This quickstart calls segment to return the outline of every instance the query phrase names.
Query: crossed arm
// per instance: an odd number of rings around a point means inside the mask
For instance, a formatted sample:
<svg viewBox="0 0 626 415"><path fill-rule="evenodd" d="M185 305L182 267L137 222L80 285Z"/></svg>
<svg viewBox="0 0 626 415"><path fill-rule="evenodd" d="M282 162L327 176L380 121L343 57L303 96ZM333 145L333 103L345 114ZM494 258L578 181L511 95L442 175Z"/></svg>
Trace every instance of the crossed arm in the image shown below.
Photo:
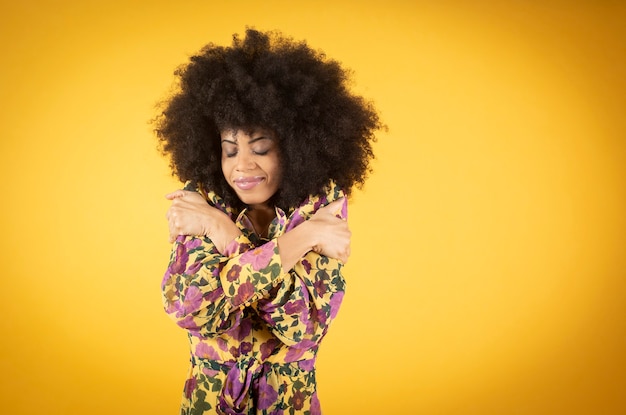
<svg viewBox="0 0 626 415"><path fill-rule="evenodd" d="M163 295L166 311L182 327L205 336L223 332L237 325L246 307L253 307L279 339L288 345L320 339L337 311L343 295L344 281L340 271L349 254L350 231L345 220L335 216L345 201L341 199L321 208L308 220L280 236L258 247L254 247L227 215L206 203L205 199L195 192L177 191L167 196L173 201L168 216L171 237L175 240L169 266L163 281Z"/></svg>
<svg viewBox="0 0 626 415"><path fill-rule="evenodd" d="M351 233L345 220L337 216L344 201L342 197L317 211L310 219L292 230L278 237L277 241L280 247L281 260L284 272L289 271L308 252L312 250L318 253L347 262L350 253L349 246ZM165 196L173 202L167 214L171 243L180 235L208 236L220 253L224 254L229 243L241 235L241 231L225 213L214 207L209 205L199 193L185 190L179 190Z"/></svg>

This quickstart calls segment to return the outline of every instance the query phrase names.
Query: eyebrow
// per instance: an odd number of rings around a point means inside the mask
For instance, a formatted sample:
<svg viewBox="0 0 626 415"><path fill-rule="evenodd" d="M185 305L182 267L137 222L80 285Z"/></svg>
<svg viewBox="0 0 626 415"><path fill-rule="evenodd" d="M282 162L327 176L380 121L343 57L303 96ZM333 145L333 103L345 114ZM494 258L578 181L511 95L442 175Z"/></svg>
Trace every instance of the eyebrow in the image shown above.
<svg viewBox="0 0 626 415"><path fill-rule="evenodd" d="M265 139L271 140L271 138L265 135L261 135L261 136L254 138L250 139L248 143L249 144ZM238 144L237 141L230 140L226 139L222 139L221 142L224 143L228 143L236 145Z"/></svg>

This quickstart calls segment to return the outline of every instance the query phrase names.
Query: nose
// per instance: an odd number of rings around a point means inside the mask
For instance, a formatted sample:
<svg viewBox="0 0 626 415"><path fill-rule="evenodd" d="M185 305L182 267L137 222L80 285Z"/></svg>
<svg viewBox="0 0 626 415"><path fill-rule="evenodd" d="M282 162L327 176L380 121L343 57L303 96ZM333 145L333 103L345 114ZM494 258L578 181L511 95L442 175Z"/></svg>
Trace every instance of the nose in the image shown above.
<svg viewBox="0 0 626 415"><path fill-rule="evenodd" d="M239 152L236 157L237 157L236 164L236 169L239 171L245 171L253 169L255 165L255 163L252 155L246 152Z"/></svg>

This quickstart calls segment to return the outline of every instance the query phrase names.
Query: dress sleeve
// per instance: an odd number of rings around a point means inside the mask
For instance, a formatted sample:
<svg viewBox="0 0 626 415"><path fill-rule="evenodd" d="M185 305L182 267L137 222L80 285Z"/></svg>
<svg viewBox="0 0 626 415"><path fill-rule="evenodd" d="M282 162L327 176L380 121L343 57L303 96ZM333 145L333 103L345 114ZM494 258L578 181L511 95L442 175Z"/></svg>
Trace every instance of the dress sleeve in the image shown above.
<svg viewBox="0 0 626 415"><path fill-rule="evenodd" d="M257 312L277 338L289 347L298 344L303 348L310 348L319 343L326 333L332 320L337 316L345 291L345 281L342 275L343 264L336 259L332 258L309 251L293 268L285 278L266 296L255 305ZM322 205L321 201L312 204L313 209L304 215L299 215L291 222L292 228L311 217L315 210ZM343 206L337 217L347 220L347 204L345 200ZM335 200L344 194L337 190L330 200Z"/></svg>
<svg viewBox="0 0 626 415"><path fill-rule="evenodd" d="M316 253L311 251L300 260L269 296L258 301L254 307L273 333L284 343L289 346L304 344L309 348L319 343L326 333L331 322L337 315L345 290L345 281L341 273L342 265L339 261Z"/></svg>
<svg viewBox="0 0 626 415"><path fill-rule="evenodd" d="M225 254L221 255L209 237L179 236L173 246L168 267L161 284L164 307L167 313L179 326L202 335L222 332L237 325L243 309L267 294L288 274L282 272L281 263L276 239L272 240L256 248L245 235L241 235L229 244Z"/></svg>

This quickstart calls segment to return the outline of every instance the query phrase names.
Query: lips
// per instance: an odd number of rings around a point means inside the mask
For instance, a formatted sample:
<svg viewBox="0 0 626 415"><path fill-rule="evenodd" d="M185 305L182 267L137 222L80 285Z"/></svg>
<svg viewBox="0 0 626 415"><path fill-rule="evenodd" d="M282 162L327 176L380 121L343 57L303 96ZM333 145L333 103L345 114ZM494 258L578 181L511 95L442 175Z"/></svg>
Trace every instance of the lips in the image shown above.
<svg viewBox="0 0 626 415"><path fill-rule="evenodd" d="M242 190L249 190L253 188L259 184L264 180L264 178L259 176L255 176L253 177L243 177L235 179L234 182L237 187L238 188Z"/></svg>

